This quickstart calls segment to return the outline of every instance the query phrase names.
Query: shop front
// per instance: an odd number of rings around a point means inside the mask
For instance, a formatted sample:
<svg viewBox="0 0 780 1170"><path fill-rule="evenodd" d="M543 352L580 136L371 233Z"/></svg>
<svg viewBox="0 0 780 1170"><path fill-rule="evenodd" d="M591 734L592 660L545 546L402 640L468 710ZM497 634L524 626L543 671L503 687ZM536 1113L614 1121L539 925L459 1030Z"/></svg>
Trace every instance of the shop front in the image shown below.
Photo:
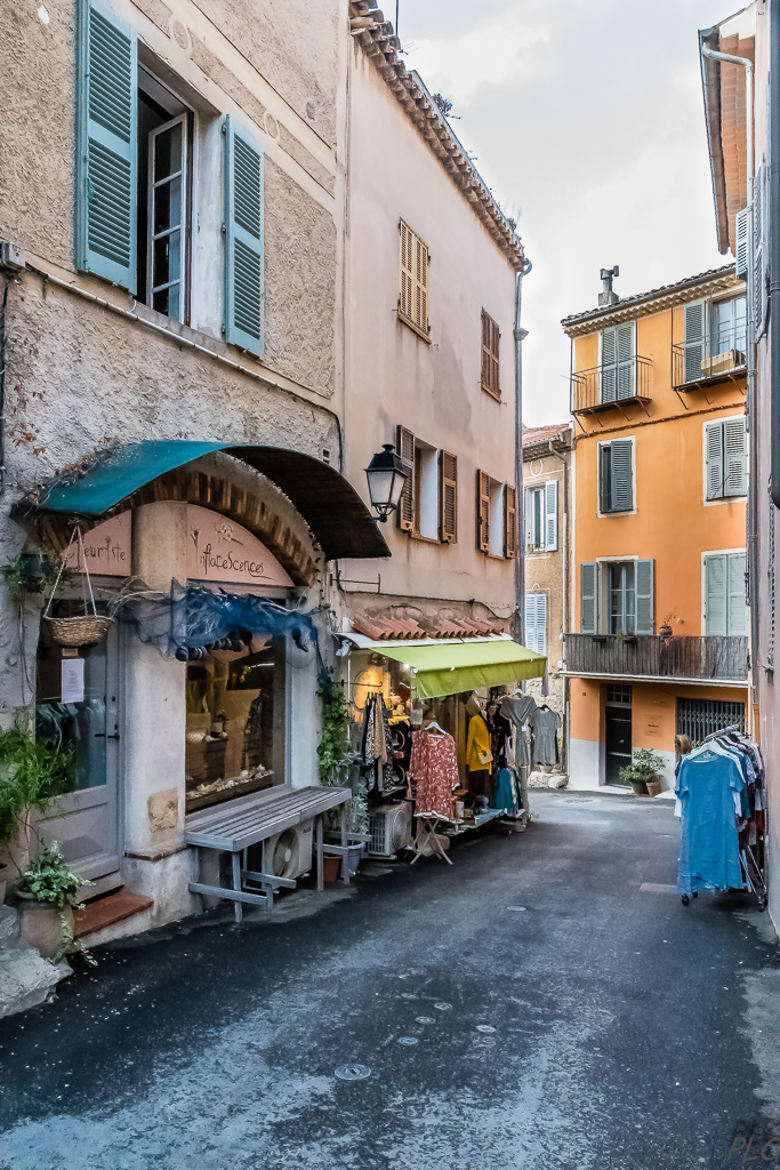
<svg viewBox="0 0 780 1170"><path fill-rule="evenodd" d="M304 787L317 783L318 685L330 645L331 615L324 604L323 557L386 554L386 547L363 503L335 470L297 453L265 448L191 450L206 445L149 443L113 455L76 483L56 485L38 507L40 545L62 550L69 575L61 581L42 620L35 673L37 734L72 744L76 786L37 826L42 841L59 840L70 863L92 883L91 898L123 885L153 901L149 923L169 921L200 909L200 898L189 890L198 865L184 838L189 816L276 786ZM107 634L92 644L66 646L58 635L57 619L91 609L90 591L98 613L109 617ZM321 498L330 489L338 524L330 523ZM301 471L307 472L308 489L300 488Z"/></svg>

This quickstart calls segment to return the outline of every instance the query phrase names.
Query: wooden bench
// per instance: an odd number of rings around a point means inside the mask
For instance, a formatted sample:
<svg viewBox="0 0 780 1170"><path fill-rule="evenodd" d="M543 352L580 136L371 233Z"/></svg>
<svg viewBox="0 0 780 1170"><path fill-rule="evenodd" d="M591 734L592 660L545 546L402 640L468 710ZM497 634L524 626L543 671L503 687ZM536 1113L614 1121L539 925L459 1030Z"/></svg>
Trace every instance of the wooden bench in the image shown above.
<svg viewBox="0 0 780 1170"><path fill-rule="evenodd" d="M235 903L235 920L241 922L243 904L272 906L276 889L296 888L296 881L271 874L267 846L270 838L285 830L309 821L315 821L317 889L323 890L323 816L330 809L340 807L341 845L327 845L328 851L343 856L342 872L344 881L349 884L348 848L346 826L346 803L352 796L351 789L314 786L296 789L286 783L197 811L185 818L184 844L231 854L232 870L232 887L210 885L200 881L188 883L192 892L228 899ZM255 844L262 844L262 872L247 869L247 849ZM262 893L251 892L243 888L246 879L261 886Z"/></svg>

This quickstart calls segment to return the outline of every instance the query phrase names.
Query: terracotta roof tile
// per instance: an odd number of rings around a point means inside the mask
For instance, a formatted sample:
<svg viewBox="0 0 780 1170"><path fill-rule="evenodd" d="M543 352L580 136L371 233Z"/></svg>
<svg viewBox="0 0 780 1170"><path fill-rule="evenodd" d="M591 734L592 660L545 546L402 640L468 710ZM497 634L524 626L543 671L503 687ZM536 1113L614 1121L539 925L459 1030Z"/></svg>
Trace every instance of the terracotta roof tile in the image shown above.
<svg viewBox="0 0 780 1170"><path fill-rule="evenodd" d="M560 437L571 429L571 424L567 422L555 424L531 428L529 427L523 427L523 447L530 446Z"/></svg>

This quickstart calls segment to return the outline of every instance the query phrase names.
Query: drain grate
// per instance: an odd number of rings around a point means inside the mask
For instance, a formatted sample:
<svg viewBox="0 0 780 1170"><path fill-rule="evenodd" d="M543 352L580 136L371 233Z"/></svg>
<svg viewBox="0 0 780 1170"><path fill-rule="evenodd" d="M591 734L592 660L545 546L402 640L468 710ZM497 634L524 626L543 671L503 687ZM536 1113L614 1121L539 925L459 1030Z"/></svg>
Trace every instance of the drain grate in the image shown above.
<svg viewBox="0 0 780 1170"><path fill-rule="evenodd" d="M355 1081L367 1079L371 1076L371 1071L369 1067L361 1064L353 1063L339 1066L335 1071L335 1075L338 1079L346 1081Z"/></svg>

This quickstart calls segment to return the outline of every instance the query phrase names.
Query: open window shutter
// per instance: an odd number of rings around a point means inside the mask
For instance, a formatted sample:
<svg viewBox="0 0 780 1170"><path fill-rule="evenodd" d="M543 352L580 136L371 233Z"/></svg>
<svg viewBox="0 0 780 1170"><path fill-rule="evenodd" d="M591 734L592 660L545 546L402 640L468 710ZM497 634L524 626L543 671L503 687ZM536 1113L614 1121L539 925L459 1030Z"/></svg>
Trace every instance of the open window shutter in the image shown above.
<svg viewBox="0 0 780 1170"><path fill-rule="evenodd" d="M727 577L728 573L727 556L722 553L705 557L705 636L724 636L727 632Z"/></svg>
<svg viewBox="0 0 780 1170"><path fill-rule="evenodd" d="M615 401L617 396L617 330L613 328L603 329L601 336L601 401L605 403Z"/></svg>
<svg viewBox="0 0 780 1170"><path fill-rule="evenodd" d="M747 440L745 418L725 420L723 424L724 470L724 483L723 494L727 496L742 496L746 494L747 488L746 445Z"/></svg>
<svg viewBox="0 0 780 1170"><path fill-rule="evenodd" d="M748 611L746 601L745 575L746 571L746 556L744 552L728 555L728 606L727 633L733 636L745 636L748 632Z"/></svg>
<svg viewBox="0 0 780 1170"><path fill-rule="evenodd" d="M719 499L724 495L723 422L716 421L706 424L707 493L707 500Z"/></svg>
<svg viewBox="0 0 780 1170"><path fill-rule="evenodd" d="M451 453L441 450L439 454L440 489L440 536L442 541L448 543L457 543L457 457Z"/></svg>
<svg viewBox="0 0 780 1170"><path fill-rule="evenodd" d="M635 567L636 603L636 633L653 635L654 631L654 563L653 559L637 560Z"/></svg>
<svg viewBox="0 0 780 1170"><path fill-rule="evenodd" d="M617 399L622 400L633 397L636 392L634 345L635 327L633 322L620 325L616 329L617 363Z"/></svg>
<svg viewBox="0 0 780 1170"><path fill-rule="evenodd" d="M523 513L525 540L525 547L527 551L534 548L534 527L533 504L533 490L526 488L524 491L524 509Z"/></svg>
<svg viewBox="0 0 780 1170"><path fill-rule="evenodd" d="M429 259L428 248L419 237L414 236L415 254L415 295L414 320L421 329L427 332L429 324L428 319L428 277Z"/></svg>
<svg viewBox="0 0 780 1170"><path fill-rule="evenodd" d="M633 507L633 493L632 442L625 440L613 440L609 449L609 456L611 463L611 490L610 511L630 511Z"/></svg>
<svg viewBox="0 0 780 1170"><path fill-rule="evenodd" d="M735 274L737 278L747 280L749 272L749 234L751 226L750 221L750 209L747 207L737 212L735 226Z"/></svg>
<svg viewBox="0 0 780 1170"><path fill-rule="evenodd" d="M765 175L766 169L763 156L756 172L754 183L753 234L753 318L754 336L757 340L763 332L765 322L767 302L765 231L766 203Z"/></svg>
<svg viewBox="0 0 780 1170"><path fill-rule="evenodd" d="M399 225L400 239L400 270L399 311L410 320L414 319L413 301L414 275L414 234L408 226L402 220Z"/></svg>
<svg viewBox="0 0 780 1170"><path fill-rule="evenodd" d="M264 350L263 327L263 152L242 130L236 129L228 115L225 120L225 226L226 242L225 265L225 339L260 357Z"/></svg>
<svg viewBox="0 0 780 1170"><path fill-rule="evenodd" d="M484 471L477 471L476 481L477 485L477 546L480 551L487 553L490 549L490 478Z"/></svg>
<svg viewBox="0 0 780 1170"><path fill-rule="evenodd" d="M504 550L506 558L514 558L517 550L516 528L517 524L516 507L516 490L514 486L507 484L504 491L504 511L505 533Z"/></svg>
<svg viewBox="0 0 780 1170"><path fill-rule="evenodd" d="M397 429L396 449L404 463L407 473L407 478L404 485L397 510L397 519L398 527L404 531L411 531L414 525L416 484L415 479L415 436L411 431L399 425Z"/></svg>
<svg viewBox="0 0 780 1170"><path fill-rule="evenodd" d="M81 0L79 14L78 141L76 217L76 267L107 279L135 294L137 275L137 167L138 145L137 83L137 43L133 30L116 19L111 10L89 0Z"/></svg>
<svg viewBox="0 0 780 1170"><path fill-rule="evenodd" d="M580 567L580 632L584 634L596 634L598 630L598 563L582 563Z"/></svg>
<svg viewBox="0 0 780 1170"><path fill-rule="evenodd" d="M558 485L556 480L545 482L544 489L545 521L544 534L544 544L547 551L553 551L557 549L558 537L557 493Z"/></svg>
<svg viewBox="0 0 780 1170"><path fill-rule="evenodd" d="M525 617L524 644L528 649L541 654L546 654L547 598L546 593L537 593L525 594Z"/></svg>
<svg viewBox="0 0 780 1170"><path fill-rule="evenodd" d="M481 384L482 388L489 391L491 388L490 382L491 356L490 348L491 330L491 324L489 315L482 309L481 318Z"/></svg>
<svg viewBox="0 0 780 1170"><path fill-rule="evenodd" d="M684 372L685 382L692 382L702 377L702 363L706 357L707 307L707 301L701 301L684 304Z"/></svg>
<svg viewBox="0 0 780 1170"><path fill-rule="evenodd" d="M490 320L490 329L491 335L490 339L491 357L491 384L493 392L496 396L500 396L500 368L499 361L500 339L500 331L498 325L495 321Z"/></svg>
<svg viewBox="0 0 780 1170"><path fill-rule="evenodd" d="M537 638L536 619L536 594L526 594L525 598L524 617L525 615L524 626L523 644L530 650L535 650Z"/></svg>

